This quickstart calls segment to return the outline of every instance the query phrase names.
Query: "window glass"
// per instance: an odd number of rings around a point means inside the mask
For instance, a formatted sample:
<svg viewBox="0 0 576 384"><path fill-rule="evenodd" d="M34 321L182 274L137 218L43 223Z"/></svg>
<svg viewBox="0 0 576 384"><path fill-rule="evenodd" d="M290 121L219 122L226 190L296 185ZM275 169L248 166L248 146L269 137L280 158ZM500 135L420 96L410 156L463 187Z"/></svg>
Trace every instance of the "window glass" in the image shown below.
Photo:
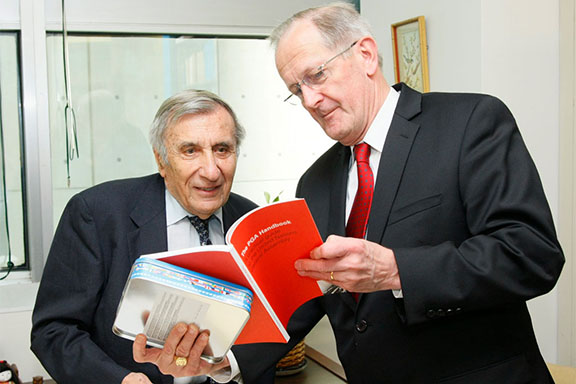
<svg viewBox="0 0 576 384"><path fill-rule="evenodd" d="M218 94L232 106L248 134L241 147L233 190L260 204L265 204L265 193L285 199L293 197L298 178L321 153L332 143L303 108L283 103L287 90L276 71L273 52L268 41L260 38L197 38L177 36L68 35L70 98L75 112L79 157L67 162L65 117L66 87L64 76L62 34L51 34L47 38L53 194L53 216L55 225L72 194L107 180L145 175L156 172L156 165L148 140L148 130L157 109L164 100L178 91L191 88L208 90Z"/></svg>
<svg viewBox="0 0 576 384"><path fill-rule="evenodd" d="M2 32L0 36L0 270L5 271L10 260L17 269L28 269L27 256L26 258L23 194L23 187L22 180L23 168L21 152L22 144L21 140L22 132L20 105L20 86L18 54L18 37L16 33ZM1 272L0 277L4 277L5 273Z"/></svg>
<svg viewBox="0 0 576 384"><path fill-rule="evenodd" d="M62 35L52 35L47 38L48 61L53 192L54 202L54 221L58 221L64 206L72 195L86 188L107 180L145 175L156 172L156 167L152 151L148 141L148 130L156 111L163 100L180 90L188 88L199 88L217 92L218 86L216 72L216 40L166 37L120 36L68 36L69 67L71 91L68 97L75 112L78 154L67 161L66 138L66 127L64 113L67 98L64 74ZM73 141L70 133L67 140Z"/></svg>

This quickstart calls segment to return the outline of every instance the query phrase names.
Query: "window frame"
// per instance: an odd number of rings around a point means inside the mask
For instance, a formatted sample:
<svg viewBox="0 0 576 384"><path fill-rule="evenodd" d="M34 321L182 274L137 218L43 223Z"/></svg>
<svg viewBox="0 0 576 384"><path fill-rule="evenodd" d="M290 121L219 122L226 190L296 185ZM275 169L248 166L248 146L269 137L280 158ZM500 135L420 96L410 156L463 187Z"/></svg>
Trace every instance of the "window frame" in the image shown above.
<svg viewBox="0 0 576 384"><path fill-rule="evenodd" d="M26 194L26 166L25 162L21 160L20 174L21 186L22 211L23 243L23 248L25 263L15 267L11 270L10 274L16 273L20 271L30 272L30 255L28 249L28 239L29 239L27 226L28 220L28 214ZM16 59L18 72L17 87L17 96L20 106L22 101L22 68L21 45L21 36L19 30L4 29L0 29L0 35L14 35L16 46ZM19 122L20 138L19 143L20 157L22 160L25 152L25 141L23 136L24 130L23 115L21 107L18 112L19 118ZM0 277L3 277L8 272L8 268L3 266L0 270Z"/></svg>

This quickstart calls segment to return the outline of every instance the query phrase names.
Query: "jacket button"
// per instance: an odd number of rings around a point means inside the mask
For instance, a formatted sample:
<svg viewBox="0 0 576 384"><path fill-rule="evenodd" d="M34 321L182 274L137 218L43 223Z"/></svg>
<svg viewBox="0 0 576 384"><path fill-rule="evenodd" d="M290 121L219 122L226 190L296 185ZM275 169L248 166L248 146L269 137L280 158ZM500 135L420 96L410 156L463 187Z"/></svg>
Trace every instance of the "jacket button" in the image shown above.
<svg viewBox="0 0 576 384"><path fill-rule="evenodd" d="M366 321L364 320L360 320L356 325L356 330L361 333L365 331L366 330L368 325Z"/></svg>
<svg viewBox="0 0 576 384"><path fill-rule="evenodd" d="M426 314L427 317L431 319L435 318L436 316L436 311L432 310L434 309L429 309Z"/></svg>

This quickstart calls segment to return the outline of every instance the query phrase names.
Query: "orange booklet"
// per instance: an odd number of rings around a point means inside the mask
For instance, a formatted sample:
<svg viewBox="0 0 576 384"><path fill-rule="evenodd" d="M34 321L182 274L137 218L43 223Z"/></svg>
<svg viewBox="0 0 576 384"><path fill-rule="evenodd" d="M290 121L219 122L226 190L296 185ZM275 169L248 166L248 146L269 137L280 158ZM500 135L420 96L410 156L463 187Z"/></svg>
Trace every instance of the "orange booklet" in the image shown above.
<svg viewBox="0 0 576 384"><path fill-rule="evenodd" d="M290 201L275 203L254 209L236 221L226 234L226 246L218 245L198 247L149 255L145 255L186 269L248 288L253 292L254 296L249 319L234 344L265 342L287 342L289 338L286 327L291 316L297 308L310 300L323 294L317 282L309 278L299 276L294 267L295 260L309 257L311 250L323 243L306 202L302 198Z"/></svg>

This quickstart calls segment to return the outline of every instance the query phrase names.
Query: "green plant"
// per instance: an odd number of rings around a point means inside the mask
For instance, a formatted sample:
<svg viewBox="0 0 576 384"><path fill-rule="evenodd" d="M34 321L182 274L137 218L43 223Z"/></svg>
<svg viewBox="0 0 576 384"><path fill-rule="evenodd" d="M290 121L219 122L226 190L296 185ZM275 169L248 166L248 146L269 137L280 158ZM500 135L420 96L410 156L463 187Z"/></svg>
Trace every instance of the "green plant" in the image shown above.
<svg viewBox="0 0 576 384"><path fill-rule="evenodd" d="M271 197L270 193L265 191L264 193L266 201L267 205L268 204L272 203L277 202L280 200L280 195L281 195L283 191L280 191L271 201Z"/></svg>

